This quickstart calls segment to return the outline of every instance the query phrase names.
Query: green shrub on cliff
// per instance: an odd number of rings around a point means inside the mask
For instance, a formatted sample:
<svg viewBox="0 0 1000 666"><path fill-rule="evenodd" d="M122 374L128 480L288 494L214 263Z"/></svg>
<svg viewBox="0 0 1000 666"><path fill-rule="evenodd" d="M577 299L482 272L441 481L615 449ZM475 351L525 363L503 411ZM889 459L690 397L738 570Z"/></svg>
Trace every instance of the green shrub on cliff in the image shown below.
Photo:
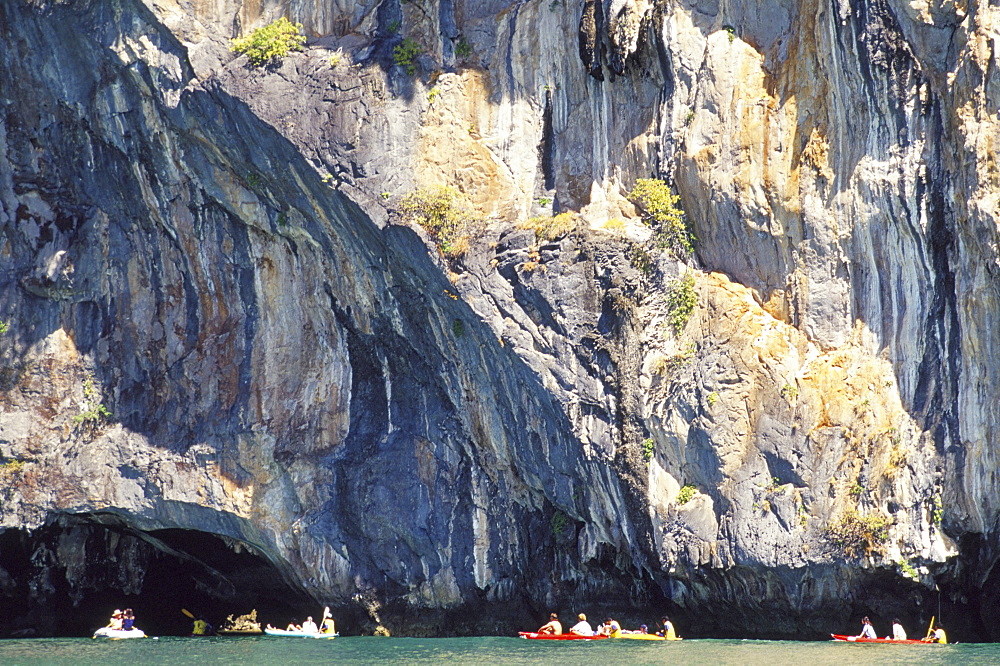
<svg viewBox="0 0 1000 666"><path fill-rule="evenodd" d="M538 240L553 241L576 230L579 219L574 212L564 212L553 216L543 216L533 217L518 223L517 228L534 230Z"/></svg>
<svg viewBox="0 0 1000 666"><path fill-rule="evenodd" d="M696 486L691 485L685 485L680 490L675 501L679 505L685 504L693 498L697 492Z"/></svg>
<svg viewBox="0 0 1000 666"><path fill-rule="evenodd" d="M562 511L556 511L552 516L550 520L550 526L553 536L557 538L562 536L569 526L569 519Z"/></svg>
<svg viewBox="0 0 1000 666"><path fill-rule="evenodd" d="M655 449L655 443L652 438L648 438L642 441L642 451L643 459L648 462L652 459Z"/></svg>
<svg viewBox="0 0 1000 666"><path fill-rule="evenodd" d="M412 39L406 38L393 49L393 59L396 65L404 67L408 75L413 75L416 70L415 59L421 52L419 43Z"/></svg>
<svg viewBox="0 0 1000 666"><path fill-rule="evenodd" d="M694 275L688 271L682 278L673 281L667 288L667 322L675 334L679 336L686 325L697 303L697 298L694 287L695 283Z"/></svg>
<svg viewBox="0 0 1000 666"><path fill-rule="evenodd" d="M472 46L462 37L456 45L454 49L455 56L459 59L464 59L472 54Z"/></svg>
<svg viewBox="0 0 1000 666"><path fill-rule="evenodd" d="M2 335L6 333L9 329L9 323L4 321L0 320L0 335Z"/></svg>
<svg viewBox="0 0 1000 666"><path fill-rule="evenodd" d="M246 54L252 65L259 67L266 64L273 60L283 58L291 51L300 50L307 39L301 33L302 25L297 23L293 24L287 18L283 17L267 25L256 29L247 36L231 40L230 50L240 54Z"/></svg>
<svg viewBox="0 0 1000 666"><path fill-rule="evenodd" d="M85 411L73 417L72 420L76 423L80 424L85 423L96 423L111 419L113 415L100 401L100 394L95 385L92 379L86 379L83 384L83 392L87 407Z"/></svg>
<svg viewBox="0 0 1000 666"><path fill-rule="evenodd" d="M470 239L475 231L476 223L469 206L462 195L452 188L438 185L413 191L405 195L400 202L399 209L405 222L419 224L433 237L444 255L453 258L461 256L468 250Z"/></svg>
<svg viewBox="0 0 1000 666"><path fill-rule="evenodd" d="M677 206L681 196L672 193L668 185L661 179L638 179L633 189L628 195L628 199L639 207L644 223L654 230L652 241L659 248L668 250L681 257L689 256L693 251L693 237L687 226L684 211Z"/></svg>
<svg viewBox="0 0 1000 666"><path fill-rule="evenodd" d="M838 546L849 556L853 557L860 554L870 555L874 552L881 552L884 545L888 539L888 529L891 523L891 519L875 514L862 515L855 509L849 509L835 522L826 528L826 533L831 542Z"/></svg>

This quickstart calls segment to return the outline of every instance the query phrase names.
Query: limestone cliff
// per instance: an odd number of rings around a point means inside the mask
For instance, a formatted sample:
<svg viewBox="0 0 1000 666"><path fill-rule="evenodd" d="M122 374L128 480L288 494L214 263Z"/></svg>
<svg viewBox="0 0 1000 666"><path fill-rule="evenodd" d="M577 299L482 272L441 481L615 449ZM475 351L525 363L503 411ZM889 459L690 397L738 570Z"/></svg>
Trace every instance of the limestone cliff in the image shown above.
<svg viewBox="0 0 1000 666"><path fill-rule="evenodd" d="M100 612L120 594L243 612L226 604L331 604L353 633L384 625L399 633L508 632L558 611L612 610L631 621L668 610L691 635L810 636L853 627L857 613L916 624L937 613L957 638L992 638L1000 493L993 440L1000 421L994 343L998 301L996 8L971 2L882 0L315 1L18 0L0 5L0 321L10 325L0 340L0 594L28 609L0 622L0 630L69 631L65 616ZM446 260L423 230L403 224L396 212L405 193L430 185L454 186L476 207L482 230L463 257ZM626 195L638 178L663 177L680 194L697 242L689 258L655 250ZM309 39L304 50L260 69L228 50L229 40L282 15L300 23ZM572 232L542 238L518 222L564 210L582 221ZM693 275L696 310L677 331L669 293ZM420 47L408 70L392 52L404 38Z"/></svg>

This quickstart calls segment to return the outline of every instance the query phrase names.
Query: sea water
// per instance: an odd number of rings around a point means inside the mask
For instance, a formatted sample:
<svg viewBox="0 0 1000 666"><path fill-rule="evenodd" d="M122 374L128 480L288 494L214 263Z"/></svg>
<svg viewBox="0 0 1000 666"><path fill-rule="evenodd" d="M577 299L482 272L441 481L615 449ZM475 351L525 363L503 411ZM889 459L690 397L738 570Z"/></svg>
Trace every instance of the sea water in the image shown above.
<svg viewBox="0 0 1000 666"><path fill-rule="evenodd" d="M810 666L862 664L1000 664L1000 644L967 644L918 646L838 643L827 641L805 642L779 641L691 640L676 642L653 642L606 639L599 641L546 641L499 637L455 638L409 638L347 637L332 639L261 637L164 638L111 641L106 639L22 639L0 640L0 665L57 664L89 665L124 664L135 666L150 664L180 665L235 664L242 666L298 664L485 664L493 666L512 664L596 664L603 666L622 664L744 665L749 664Z"/></svg>

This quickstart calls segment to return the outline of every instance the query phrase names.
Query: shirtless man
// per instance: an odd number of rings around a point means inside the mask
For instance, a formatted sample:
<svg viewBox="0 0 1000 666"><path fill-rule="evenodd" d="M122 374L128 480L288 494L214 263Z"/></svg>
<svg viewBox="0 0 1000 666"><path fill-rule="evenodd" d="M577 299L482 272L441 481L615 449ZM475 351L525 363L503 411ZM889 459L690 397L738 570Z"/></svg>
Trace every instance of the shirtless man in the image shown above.
<svg viewBox="0 0 1000 666"><path fill-rule="evenodd" d="M537 633L544 634L562 634L563 632L562 626L556 613L550 613L550 621L538 629Z"/></svg>

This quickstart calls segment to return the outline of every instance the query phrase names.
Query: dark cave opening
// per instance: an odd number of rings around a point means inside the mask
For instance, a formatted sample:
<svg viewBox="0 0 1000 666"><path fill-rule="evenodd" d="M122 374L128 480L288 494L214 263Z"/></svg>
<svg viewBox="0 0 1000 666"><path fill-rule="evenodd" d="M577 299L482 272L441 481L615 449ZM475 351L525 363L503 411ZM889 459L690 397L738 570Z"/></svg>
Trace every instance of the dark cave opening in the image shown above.
<svg viewBox="0 0 1000 666"><path fill-rule="evenodd" d="M0 636L88 636L106 623L114 609L133 608L137 626L150 635L187 635L193 623L183 610L200 615L219 628L229 614L242 615L256 609L258 621L283 626L291 619L322 612L315 600L288 582L278 567L247 544L199 530L171 529L144 532L129 525L124 519L110 514L63 515L34 531L11 529L0 532L0 606L8 610L0 615Z"/></svg>

